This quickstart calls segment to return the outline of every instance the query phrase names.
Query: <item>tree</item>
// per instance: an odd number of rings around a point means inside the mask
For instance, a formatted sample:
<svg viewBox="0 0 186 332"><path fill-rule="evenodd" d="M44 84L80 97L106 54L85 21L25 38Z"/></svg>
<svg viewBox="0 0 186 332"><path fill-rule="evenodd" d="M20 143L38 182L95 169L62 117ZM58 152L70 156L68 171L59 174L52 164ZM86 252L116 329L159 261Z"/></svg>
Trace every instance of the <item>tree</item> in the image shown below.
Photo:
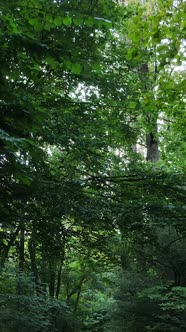
<svg viewBox="0 0 186 332"><path fill-rule="evenodd" d="M60 329L61 322L55 311L60 311L58 299L66 301L83 323L81 330L103 330L107 328L122 330L123 321L127 330L183 329L183 310L185 279L185 264L183 253L185 241L184 204L185 193L184 126L183 113L185 105L184 94L185 78L181 68L184 62L183 45L184 33L184 2L159 2L152 8L151 2L140 6L133 1L118 5L113 1L78 1L78 7L75 1L33 1L28 3L22 0L3 4L0 15L3 25L1 32L2 48L0 53L8 59L2 63L1 105L2 109L1 152L1 192L3 196L1 202L3 222L1 234L1 265L4 269L7 263L25 273L32 272L36 288L34 298L29 293L27 307L32 299L37 307L41 301L48 320L51 314L55 317L52 328ZM113 305L116 285L111 282L114 268L121 273L121 278L124 282L116 296L119 301L114 310L113 322L109 322L109 307ZM166 322L172 309L177 324ZM14 288L15 302L20 297ZM162 320L162 324L156 325L158 315ZM132 315L128 318L130 311L135 313L136 321ZM131 278L131 284L127 285L127 278ZM7 309L11 304L3 302ZM111 277L105 280L105 276L110 273ZM104 300L108 305L108 310L103 304Z"/></svg>

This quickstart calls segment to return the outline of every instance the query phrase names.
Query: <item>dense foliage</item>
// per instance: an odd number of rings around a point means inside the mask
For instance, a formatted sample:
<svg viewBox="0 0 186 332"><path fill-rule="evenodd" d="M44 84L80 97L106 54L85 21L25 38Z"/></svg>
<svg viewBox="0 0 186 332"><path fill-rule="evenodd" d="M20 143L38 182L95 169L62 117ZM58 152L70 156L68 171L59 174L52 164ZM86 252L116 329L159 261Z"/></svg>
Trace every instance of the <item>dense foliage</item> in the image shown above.
<svg viewBox="0 0 186 332"><path fill-rule="evenodd" d="M2 332L74 332L80 331L103 332L168 331L178 332L186 330L186 226L185 222L186 166L186 144L185 89L186 85L185 66L185 10L186 4L185 0L171 1L125 1L103 0L91 1L15 0L1 2L0 17L1 24L0 35L1 46L0 91L1 124L0 135L0 207L1 211L0 234L0 303L1 309L0 328Z"/></svg>

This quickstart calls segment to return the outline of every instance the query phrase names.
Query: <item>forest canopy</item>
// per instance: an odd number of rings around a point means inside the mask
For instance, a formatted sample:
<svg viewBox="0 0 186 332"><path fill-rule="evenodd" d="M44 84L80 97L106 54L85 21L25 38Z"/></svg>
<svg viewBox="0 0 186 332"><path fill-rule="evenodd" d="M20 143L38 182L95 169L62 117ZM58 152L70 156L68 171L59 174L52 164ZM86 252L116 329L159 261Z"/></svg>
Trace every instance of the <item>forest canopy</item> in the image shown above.
<svg viewBox="0 0 186 332"><path fill-rule="evenodd" d="M0 2L0 120L0 214L0 331L5 332L165 332L184 332L186 328L186 206L185 202L186 192L186 72L186 0L150 0L143 1L85 0L5 0Z"/></svg>

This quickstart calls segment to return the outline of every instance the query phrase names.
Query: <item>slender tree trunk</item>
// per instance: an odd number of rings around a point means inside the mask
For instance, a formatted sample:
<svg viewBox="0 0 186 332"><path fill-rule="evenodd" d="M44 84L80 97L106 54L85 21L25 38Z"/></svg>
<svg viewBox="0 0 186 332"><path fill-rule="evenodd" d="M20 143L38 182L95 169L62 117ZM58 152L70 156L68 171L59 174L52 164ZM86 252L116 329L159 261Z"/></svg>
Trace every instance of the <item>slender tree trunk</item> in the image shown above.
<svg viewBox="0 0 186 332"><path fill-rule="evenodd" d="M146 136L146 160L151 162L154 163L158 161L159 157L158 142L156 136L158 130L157 129L157 119L156 119L152 116L149 115L148 118L146 115L146 122L147 120L149 126L152 128L151 132L147 133ZM144 93L148 92L150 90L148 89L153 89L153 87L150 87L148 73L149 75L149 69L147 64L142 64L140 68L140 75L143 86Z"/></svg>
<svg viewBox="0 0 186 332"><path fill-rule="evenodd" d="M57 278L56 294L56 298L58 299L60 293L61 285L62 267L63 268L64 257L65 253L63 253L63 255L61 259L59 268Z"/></svg>
<svg viewBox="0 0 186 332"><path fill-rule="evenodd" d="M147 146L146 160L151 162L154 163L158 161L159 157L158 142L156 138L157 130L157 119L152 119L149 115L148 119L149 125L153 128L151 132L146 134L146 148ZM142 64L140 69L141 75L141 80L143 84L144 93L149 91L149 89L153 89L149 81L149 68L148 63L143 63L145 64ZM154 84L157 78L157 64L155 59L154 68ZM149 0L140 0L142 5L146 4Z"/></svg>
<svg viewBox="0 0 186 332"><path fill-rule="evenodd" d="M23 271L24 269L25 247L24 249L25 243L25 224L23 220L22 220L20 224L20 235L19 252L19 267L20 271Z"/></svg>
<svg viewBox="0 0 186 332"><path fill-rule="evenodd" d="M146 160L151 162L154 163L158 161L159 157L158 143L156 139L154 134L152 133L150 133L146 135L146 139L147 153Z"/></svg>
<svg viewBox="0 0 186 332"><path fill-rule="evenodd" d="M30 238L28 242L28 248L30 256L31 266L32 273L33 273L36 285L36 287L37 295L39 296L44 294L44 288L43 290L40 284L39 278L37 265L36 258L36 251L35 240L34 242L33 238Z"/></svg>
<svg viewBox="0 0 186 332"><path fill-rule="evenodd" d="M17 276L16 291L17 295L24 295L24 291L25 291L22 286L22 272L24 271L25 247L25 224L24 220L21 220L20 225L20 231L19 248L19 273ZM18 301L17 306L18 312L20 309L20 301L18 297Z"/></svg>
<svg viewBox="0 0 186 332"><path fill-rule="evenodd" d="M54 298L55 292L55 279L56 275L55 274L55 270L53 264L50 263L49 268L50 273L49 280L49 293L50 297Z"/></svg>
<svg viewBox="0 0 186 332"><path fill-rule="evenodd" d="M36 260L35 243L33 239L31 237L28 242L28 248L30 256L31 264L31 268L32 272L34 275L36 284L38 284L38 274Z"/></svg>
<svg viewBox="0 0 186 332"><path fill-rule="evenodd" d="M74 314L77 310L81 294L82 288L85 278L83 278L80 282L78 289L78 290L75 303L74 310Z"/></svg>

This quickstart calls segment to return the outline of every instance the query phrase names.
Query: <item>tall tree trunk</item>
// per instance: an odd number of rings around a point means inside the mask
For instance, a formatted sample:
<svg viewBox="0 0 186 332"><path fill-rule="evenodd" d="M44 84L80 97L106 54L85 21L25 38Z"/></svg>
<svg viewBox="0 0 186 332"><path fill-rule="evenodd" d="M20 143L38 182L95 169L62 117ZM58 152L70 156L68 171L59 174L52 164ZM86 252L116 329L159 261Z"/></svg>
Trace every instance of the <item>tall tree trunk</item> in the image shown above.
<svg viewBox="0 0 186 332"><path fill-rule="evenodd" d="M74 314L77 310L81 294L83 284L85 280L85 278L82 278L80 281L78 288L76 299L74 307Z"/></svg>
<svg viewBox="0 0 186 332"><path fill-rule="evenodd" d="M31 268L32 272L34 275L36 284L38 284L38 274L36 261L36 257L35 242L31 237L28 242L28 248L30 256L31 264Z"/></svg>
<svg viewBox="0 0 186 332"><path fill-rule="evenodd" d="M54 265L51 262L49 265L49 293L50 297L54 298L55 292L55 277L56 277Z"/></svg>
<svg viewBox="0 0 186 332"><path fill-rule="evenodd" d="M28 242L28 248L30 256L31 266L32 273L33 273L36 285L37 296L42 295L45 293L43 287L41 287L39 279L37 264L36 259L36 251L35 240L34 242L33 238L30 238Z"/></svg>
<svg viewBox="0 0 186 332"><path fill-rule="evenodd" d="M22 286L23 286L22 281L22 272L24 271L24 267L25 251L25 221L22 219L20 223L20 230L19 247L19 272L20 272L17 276L16 291L17 295L24 295L24 291L25 291ZM20 309L20 303L18 298L18 302L17 306L18 312Z"/></svg>
<svg viewBox="0 0 186 332"><path fill-rule="evenodd" d="M25 224L23 220L22 220L20 224L20 234L19 251L19 267L20 271L23 271L24 269L25 247L24 249L25 243Z"/></svg>
<svg viewBox="0 0 186 332"><path fill-rule="evenodd" d="M56 298L58 299L60 293L61 285L61 281L62 271L63 265L65 254L65 252L63 252L63 255L62 255L59 268L57 278L56 294Z"/></svg>
<svg viewBox="0 0 186 332"><path fill-rule="evenodd" d="M151 162L154 163L158 161L159 157L158 143L156 139L154 134L152 133L150 133L146 135L146 139L147 153L146 160Z"/></svg>
<svg viewBox="0 0 186 332"><path fill-rule="evenodd" d="M151 162L154 163L158 161L159 157L158 142L156 137L157 133L157 117L155 120L155 116L147 115L149 116L145 116L147 122L150 128L151 126L151 132L150 132L146 134L146 160ZM149 91L149 89L153 89L149 83L149 79L148 75L149 73L149 69L147 64L142 64L140 68L140 75L141 81L143 85L143 89L144 93L148 93Z"/></svg>
<svg viewBox="0 0 186 332"><path fill-rule="evenodd" d="M146 160L151 162L154 163L158 161L159 157L158 142L156 138L157 130L157 119L152 118L148 116L147 120L149 124L152 129L152 131L146 134L146 145L147 151L146 156ZM141 79L143 86L144 92L148 92L150 88L152 91L154 86L150 83L149 78L149 68L148 63L143 63L145 64L142 64L140 69L141 75ZM157 76L157 65L156 58L155 56L154 69L154 83L156 82ZM140 0L142 5L144 5L150 0Z"/></svg>

